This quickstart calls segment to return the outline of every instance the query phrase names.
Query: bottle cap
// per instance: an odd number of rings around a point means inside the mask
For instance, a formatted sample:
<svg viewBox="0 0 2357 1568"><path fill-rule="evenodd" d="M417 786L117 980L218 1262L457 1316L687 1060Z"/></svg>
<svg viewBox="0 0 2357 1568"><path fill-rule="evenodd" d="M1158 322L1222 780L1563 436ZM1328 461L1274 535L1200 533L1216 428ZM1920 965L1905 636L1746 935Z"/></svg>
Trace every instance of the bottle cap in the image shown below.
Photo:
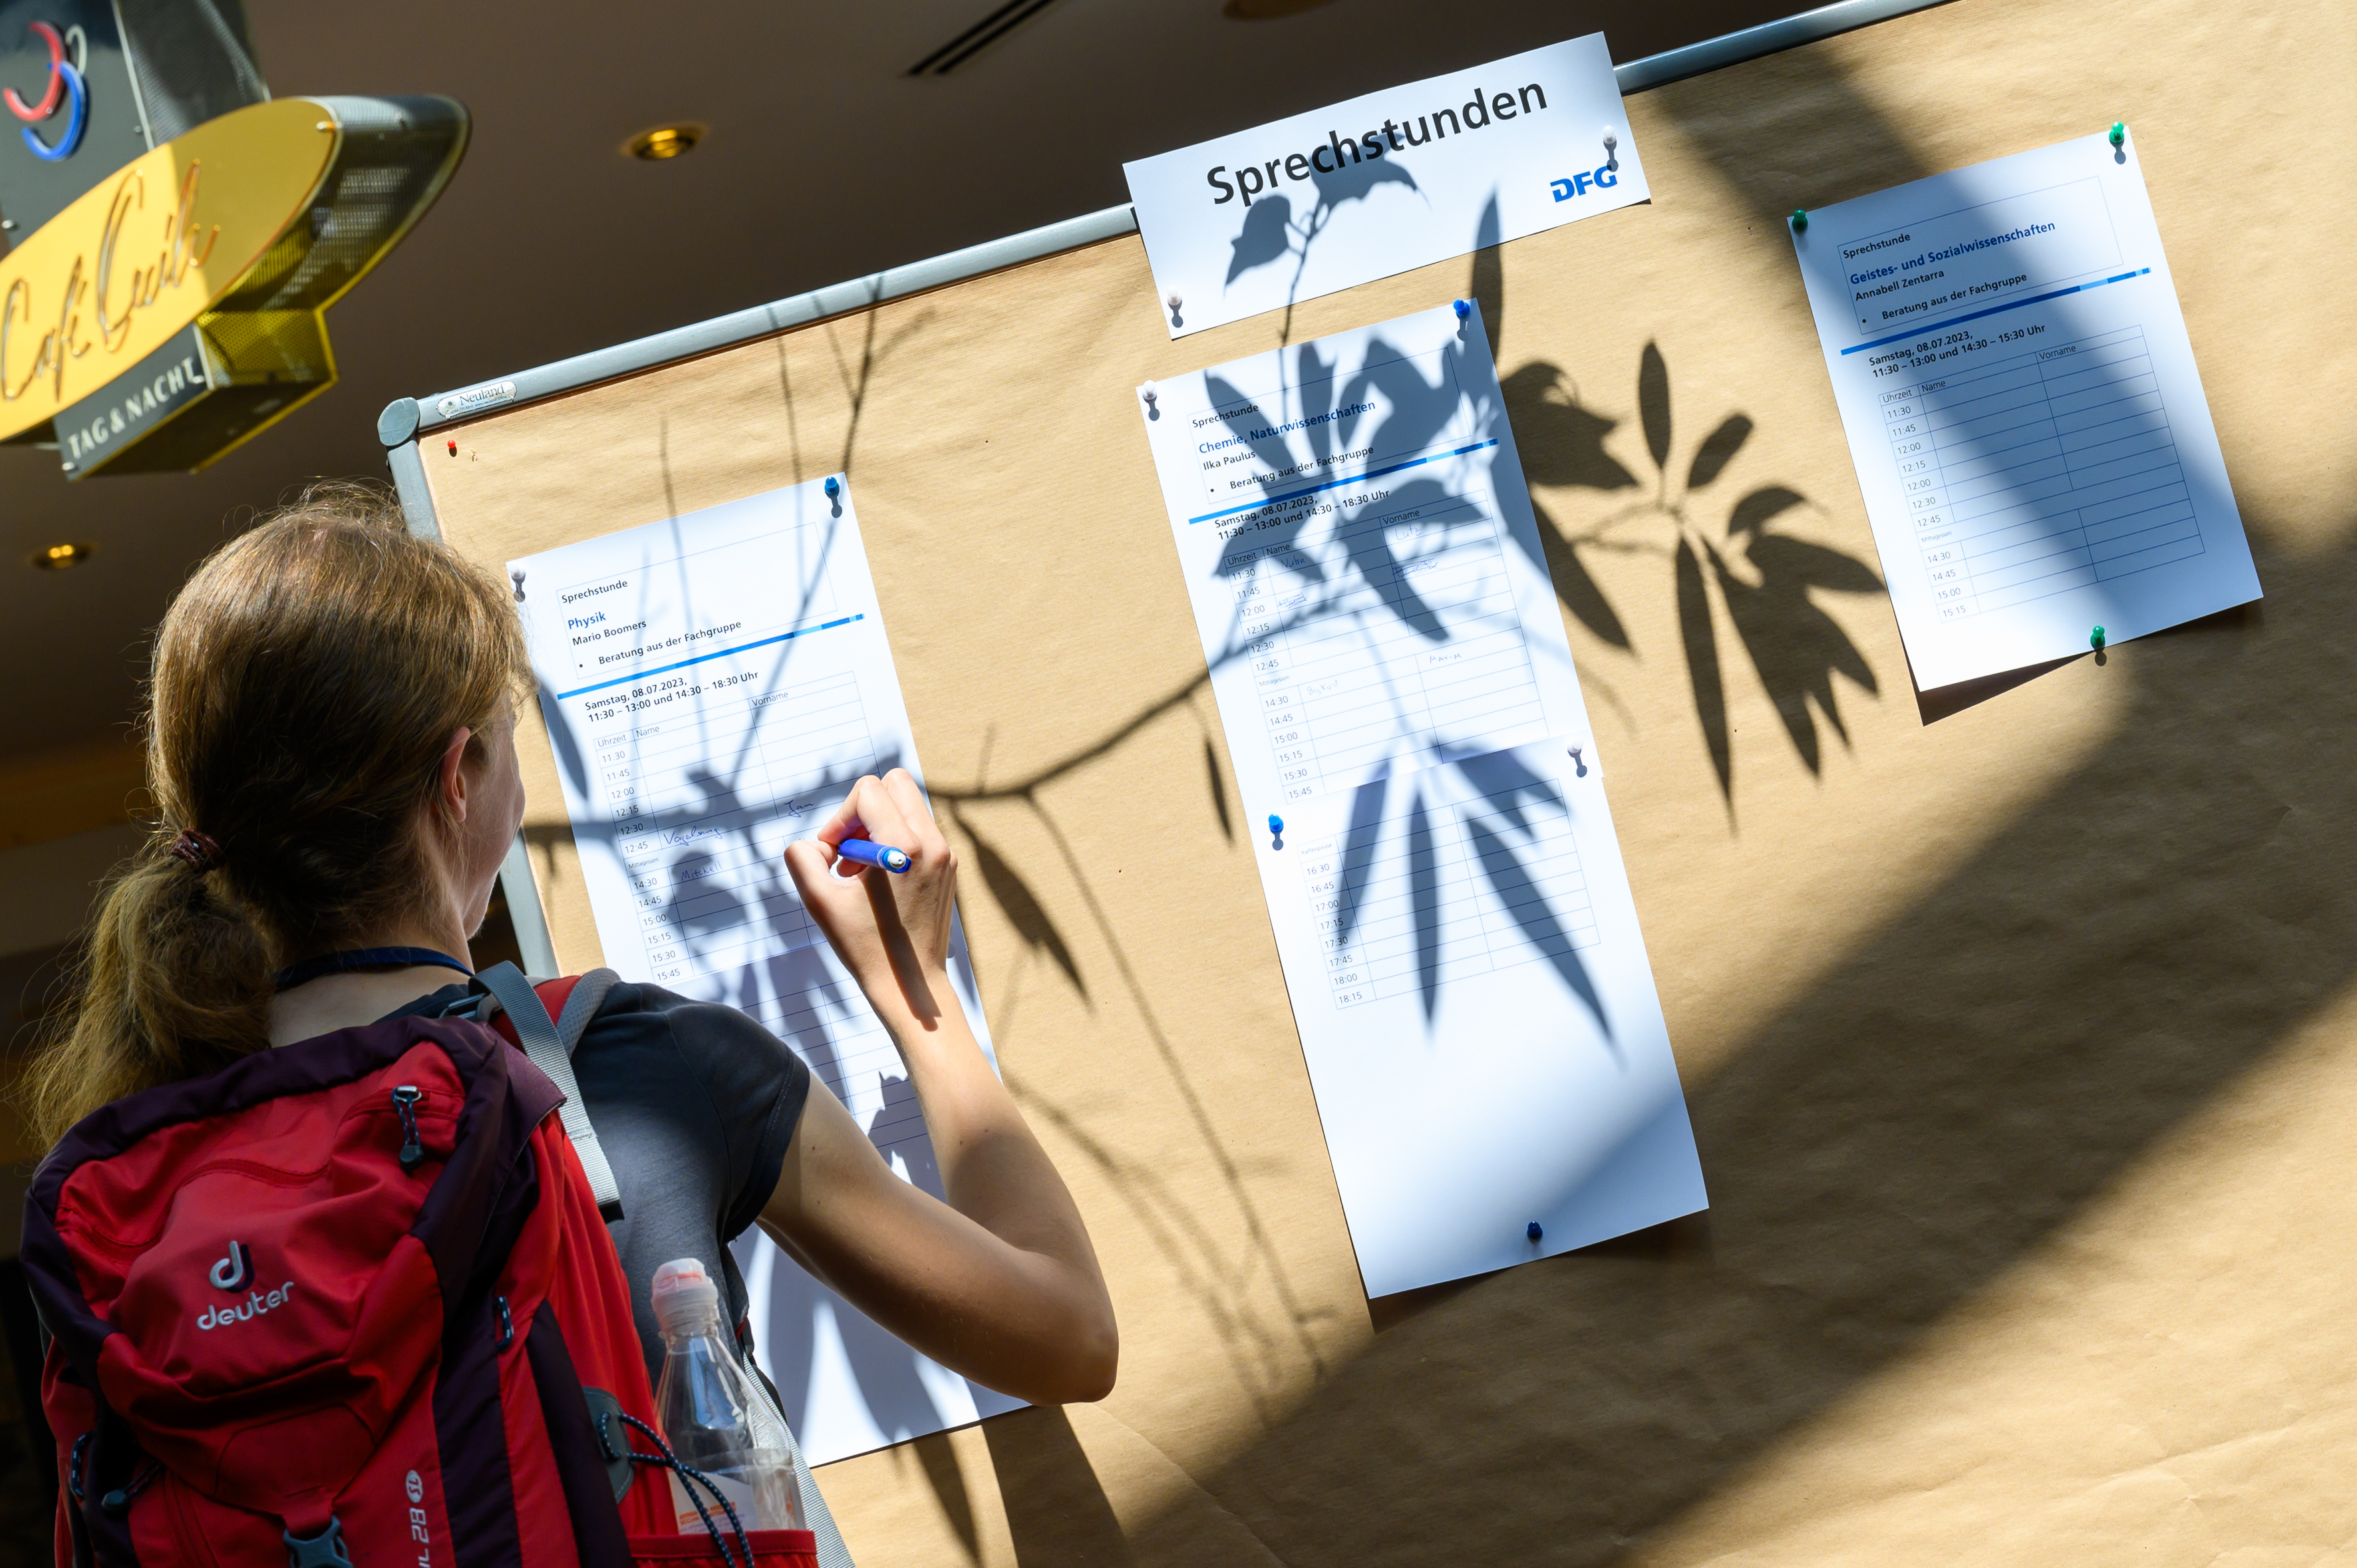
<svg viewBox="0 0 2357 1568"><path fill-rule="evenodd" d="M659 1265L653 1275L651 1289L652 1303L659 1327L666 1329L683 1315L716 1309L719 1294L701 1261L691 1257L673 1261Z"/></svg>

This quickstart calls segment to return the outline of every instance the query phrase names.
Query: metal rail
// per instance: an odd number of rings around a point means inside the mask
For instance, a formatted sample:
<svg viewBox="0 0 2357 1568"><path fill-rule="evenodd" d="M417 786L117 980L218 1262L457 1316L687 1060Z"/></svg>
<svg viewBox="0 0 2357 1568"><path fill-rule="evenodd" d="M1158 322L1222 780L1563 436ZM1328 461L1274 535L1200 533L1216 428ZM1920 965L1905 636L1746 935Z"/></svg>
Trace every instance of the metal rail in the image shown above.
<svg viewBox="0 0 2357 1568"><path fill-rule="evenodd" d="M381 414L378 434L390 455L397 489L414 528L435 533L432 504L413 443L426 431L770 336L792 328L1136 231L1134 210L1125 204L921 261L423 399L397 399ZM1620 92L1630 95L1932 6L1947 0L1838 0L1835 4L1624 64L1614 70Z"/></svg>

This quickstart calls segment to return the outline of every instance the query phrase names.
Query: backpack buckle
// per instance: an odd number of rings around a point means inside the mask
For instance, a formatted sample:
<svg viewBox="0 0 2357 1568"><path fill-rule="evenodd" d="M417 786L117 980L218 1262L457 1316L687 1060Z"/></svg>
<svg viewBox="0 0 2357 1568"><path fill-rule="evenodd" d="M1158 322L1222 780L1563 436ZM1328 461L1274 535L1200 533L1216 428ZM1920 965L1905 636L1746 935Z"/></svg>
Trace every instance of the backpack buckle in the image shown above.
<svg viewBox="0 0 2357 1568"><path fill-rule="evenodd" d="M282 1532L282 1538L288 1549L290 1568L352 1568L352 1561L346 1549L339 1519L331 1515L325 1529L317 1535L307 1539L298 1539L290 1532Z"/></svg>

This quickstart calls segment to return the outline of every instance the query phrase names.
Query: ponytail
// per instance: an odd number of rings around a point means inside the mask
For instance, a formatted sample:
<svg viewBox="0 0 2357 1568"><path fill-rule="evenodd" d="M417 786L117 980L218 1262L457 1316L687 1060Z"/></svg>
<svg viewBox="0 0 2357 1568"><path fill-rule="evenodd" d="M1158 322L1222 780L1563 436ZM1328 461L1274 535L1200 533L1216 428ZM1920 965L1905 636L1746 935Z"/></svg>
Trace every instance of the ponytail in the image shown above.
<svg viewBox="0 0 2357 1568"><path fill-rule="evenodd" d="M283 964L333 949L413 910L425 883L416 828L451 734L464 726L482 735L500 705L524 691L530 676L514 606L500 584L443 546L410 536L395 507L375 488L341 484L316 486L294 505L215 552L177 596L157 632L145 720L148 784L161 820L156 832L104 894L86 938L74 1014L27 1073L23 1098L38 1135L50 1144L84 1115L125 1093L214 1071L268 1045L273 972Z"/></svg>
<svg viewBox="0 0 2357 1568"><path fill-rule="evenodd" d="M67 1035L29 1066L25 1090L30 1119L44 1144L52 1144L88 1110L145 1087L208 1073L267 1045L273 955L269 940L249 914L210 886L216 874L201 873L170 855L161 836L147 845L105 893L90 929L81 969L81 1001Z"/></svg>

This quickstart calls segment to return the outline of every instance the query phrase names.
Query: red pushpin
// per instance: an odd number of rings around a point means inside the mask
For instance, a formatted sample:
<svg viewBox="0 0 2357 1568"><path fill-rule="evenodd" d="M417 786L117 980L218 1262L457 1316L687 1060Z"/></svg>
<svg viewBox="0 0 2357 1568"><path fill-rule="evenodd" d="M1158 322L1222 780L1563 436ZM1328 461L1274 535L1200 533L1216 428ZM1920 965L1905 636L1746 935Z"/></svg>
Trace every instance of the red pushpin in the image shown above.
<svg viewBox="0 0 2357 1568"><path fill-rule="evenodd" d="M449 456L454 456L457 455L457 445L454 438L447 441L447 448Z"/></svg>

